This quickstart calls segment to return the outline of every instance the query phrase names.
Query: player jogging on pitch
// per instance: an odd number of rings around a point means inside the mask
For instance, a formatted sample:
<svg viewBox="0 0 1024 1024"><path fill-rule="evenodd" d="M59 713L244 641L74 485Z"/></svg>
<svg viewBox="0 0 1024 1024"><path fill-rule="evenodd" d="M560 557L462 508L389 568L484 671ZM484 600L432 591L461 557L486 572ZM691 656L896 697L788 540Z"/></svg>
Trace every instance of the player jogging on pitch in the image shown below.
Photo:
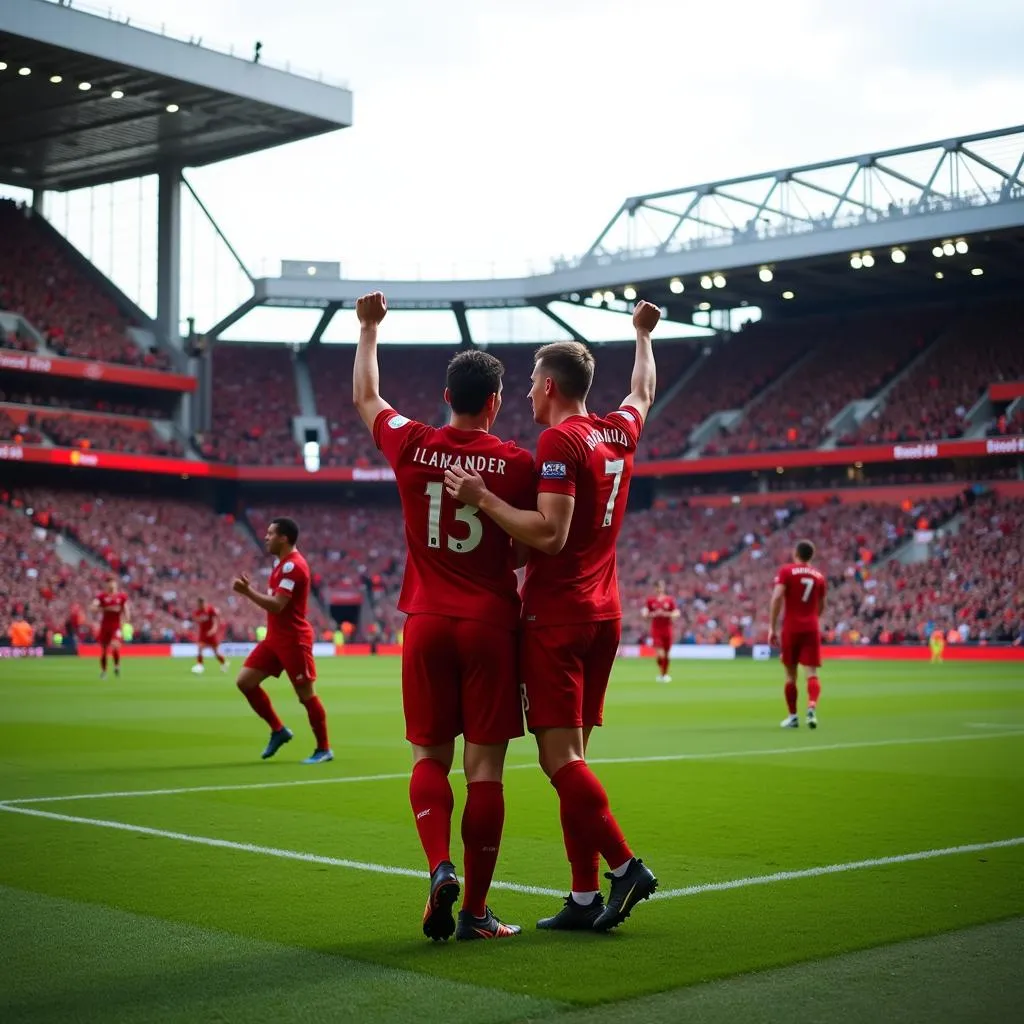
<svg viewBox="0 0 1024 1024"><path fill-rule="evenodd" d="M302 763L315 764L333 760L333 754L329 745L325 709L315 690L316 671L312 647L315 633L306 618L311 576L307 562L297 549L298 527L291 518L281 517L270 521L265 536L266 549L275 559L267 593L263 594L255 590L246 574L241 574L233 581L233 590L267 612L267 636L251 652L238 675L236 684L254 710L271 728L271 736L261 758L269 759L294 736L277 716L269 696L261 685L268 676L278 677L285 671L306 711L316 742L315 751Z"/></svg>
<svg viewBox="0 0 1024 1024"><path fill-rule="evenodd" d="M96 596L92 604L93 609L101 612L101 619L98 631L98 642L101 648L100 663L101 667L100 680L105 679L108 665L108 654L112 656L115 678L120 676L122 625L128 618L128 595L118 589L118 581L114 576L107 578L105 590Z"/></svg>
<svg viewBox="0 0 1024 1024"><path fill-rule="evenodd" d="M498 855L504 821L503 768L508 740L524 734L516 664L520 603L515 575L516 551L510 537L473 507L455 501L444 492L445 467L472 464L499 495L516 507L533 507L537 498L532 456L512 443L502 442L489 432L501 405L502 363L481 351L460 352L449 362L444 396L452 411L448 426L437 428L405 418L380 397L376 332L387 311L386 298L377 291L357 301L360 333L353 373L353 402L395 473L402 502L408 557L398 609L407 614L402 659L402 686L407 738L412 746L413 766L408 795L431 875L430 888L422 925L428 938L468 940L516 936L522 929L499 921L486 902ZM461 829L464 844L465 895L456 926L451 910L461 891L449 849L454 798L449 780L456 736L463 734L467 798Z"/></svg>
<svg viewBox="0 0 1024 1024"><path fill-rule="evenodd" d="M647 598L640 615L649 622L652 644L657 653L659 673L656 681L660 683L668 683L672 682L669 672L671 649L673 641L672 628L674 620L680 618L680 612L674 599L668 595L665 580L657 580L653 595Z"/></svg>
<svg viewBox="0 0 1024 1024"><path fill-rule="evenodd" d="M221 667L221 671L225 673L230 665L219 650L220 636L220 622L218 609L207 603L205 598L199 596L192 620L196 623L198 633L197 646L197 660L192 669L193 673L201 675L204 670L204 649L210 648Z"/></svg>
<svg viewBox="0 0 1024 1024"><path fill-rule="evenodd" d="M531 547L524 586L520 665L527 722L537 741L540 765L558 793L563 836L572 871L572 890L560 912L537 923L543 929L608 931L626 920L634 906L654 893L658 879L633 853L611 812L606 792L584 758L591 729L602 724L604 698L621 634L621 611L614 549L624 515L635 450L655 392L656 374L650 334L661 316L658 307L643 301L635 306L636 354L630 393L619 408L604 416L587 413L585 401L593 378L594 358L584 345L572 341L546 346L537 351L530 395L536 422L546 426L537 445L538 496L535 510L522 511L501 500L478 475L458 466L446 471L449 494L478 508L518 541ZM599 854L608 863L611 891L606 905L599 890Z"/></svg>
<svg viewBox="0 0 1024 1024"><path fill-rule="evenodd" d="M775 577L770 608L769 645L778 646L778 619L784 608L781 642L781 659L785 672L785 698L789 714L781 723L782 728L798 728L800 723L797 711L797 670L799 664L806 668L808 704L806 715L808 728L817 728L816 706L820 695L819 671L821 663L820 615L825 605L827 585L824 574L810 563L815 555L815 546L810 540L801 540L795 545L793 562L781 567Z"/></svg>

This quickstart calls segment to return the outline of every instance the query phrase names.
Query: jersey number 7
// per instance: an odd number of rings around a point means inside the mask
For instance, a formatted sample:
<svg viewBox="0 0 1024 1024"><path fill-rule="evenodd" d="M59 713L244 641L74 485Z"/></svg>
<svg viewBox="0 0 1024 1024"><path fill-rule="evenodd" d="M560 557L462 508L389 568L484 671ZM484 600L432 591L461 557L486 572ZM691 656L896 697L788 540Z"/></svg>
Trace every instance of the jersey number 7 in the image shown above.
<svg viewBox="0 0 1024 1024"><path fill-rule="evenodd" d="M809 576L800 580L804 590L802 597L802 601L805 603L809 601L815 586L815 580Z"/></svg>
<svg viewBox="0 0 1024 1024"><path fill-rule="evenodd" d="M613 477L613 483L611 491L606 507L602 526L606 528L612 525L614 514L615 502L620 490L625 463L623 459L605 460L605 474Z"/></svg>

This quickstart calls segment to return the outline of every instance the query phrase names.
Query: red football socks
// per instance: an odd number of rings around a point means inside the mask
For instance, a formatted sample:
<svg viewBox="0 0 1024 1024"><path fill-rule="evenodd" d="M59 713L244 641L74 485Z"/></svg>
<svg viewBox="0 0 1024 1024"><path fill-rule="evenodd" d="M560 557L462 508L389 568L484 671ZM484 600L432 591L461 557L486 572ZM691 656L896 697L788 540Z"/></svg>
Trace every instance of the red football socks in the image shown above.
<svg viewBox="0 0 1024 1024"><path fill-rule="evenodd" d="M260 686L248 691L244 691L244 695L252 708L260 718L264 720L272 730L276 732L282 728L283 724L277 715L268 695Z"/></svg>
<svg viewBox="0 0 1024 1024"><path fill-rule="evenodd" d="M197 662L200 666L204 664L204 657L201 651L197 655Z"/></svg>
<svg viewBox="0 0 1024 1024"><path fill-rule="evenodd" d="M108 666L108 655L105 649L101 655L100 661L101 667L101 671L106 671Z"/></svg>
<svg viewBox="0 0 1024 1024"><path fill-rule="evenodd" d="M414 765L409 786L410 803L415 817L416 828L428 862L429 869L432 873L441 861L451 861L450 848L451 821L454 805L454 797L448 777L448 769L435 759L427 758L419 761Z"/></svg>
<svg viewBox="0 0 1024 1024"><path fill-rule="evenodd" d="M599 871L599 854L597 848L589 845L573 829L567 813L564 801L560 801L560 816L566 853L571 867L573 892L596 892L600 890Z"/></svg>
<svg viewBox="0 0 1024 1024"><path fill-rule="evenodd" d="M808 694L808 705L811 709L815 708L818 700L820 696L821 688L820 682L817 676L813 675L808 678L807 684Z"/></svg>
<svg viewBox="0 0 1024 1024"><path fill-rule="evenodd" d="M669 667L669 659L664 656L658 656L658 662L659 670L661 675L667 675Z"/></svg>
<svg viewBox="0 0 1024 1024"><path fill-rule="evenodd" d="M330 749L329 745L326 718L326 711L319 697L313 696L303 702L306 709L310 725L315 737L318 750L326 750Z"/></svg>
<svg viewBox="0 0 1024 1024"><path fill-rule="evenodd" d="M795 682L786 682L785 687L785 700L790 714L793 715L797 713L797 686Z"/></svg>
<svg viewBox="0 0 1024 1024"><path fill-rule="evenodd" d="M607 795L601 783L583 760L576 760L565 765L550 779L559 796L564 831L566 836L566 849L570 848L570 835L591 850L598 850L610 867L616 868L632 858L632 852L610 809ZM574 883L574 891L590 891L594 886L577 889Z"/></svg>
<svg viewBox="0 0 1024 1024"><path fill-rule="evenodd" d="M468 782L466 803L462 819L461 833L464 845L464 892L463 909L477 918L484 917L486 910L486 901L498 857L505 812L502 782L492 781Z"/></svg>
<svg viewBox="0 0 1024 1024"><path fill-rule="evenodd" d="M226 665L226 659L222 654L218 653L215 656L217 660L221 665Z"/></svg>

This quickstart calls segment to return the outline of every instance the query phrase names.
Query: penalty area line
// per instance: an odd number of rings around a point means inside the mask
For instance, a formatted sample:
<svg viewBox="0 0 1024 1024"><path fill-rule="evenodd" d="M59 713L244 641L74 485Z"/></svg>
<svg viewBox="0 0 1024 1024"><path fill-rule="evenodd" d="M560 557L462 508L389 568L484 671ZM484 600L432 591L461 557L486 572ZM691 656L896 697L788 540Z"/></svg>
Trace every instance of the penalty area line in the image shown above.
<svg viewBox="0 0 1024 1024"><path fill-rule="evenodd" d="M32 817L109 829L173 840L197 845L386 875L428 880L430 874L425 871L220 839L102 819L95 819L0 803L0 811ZM778 883L932 859L1024 845L1024 836L1007 839L954 846L748 877L725 881L704 883L655 893L652 900L665 900ZM495 880L491 888L523 894L563 897L566 890Z"/></svg>
<svg viewBox="0 0 1024 1024"><path fill-rule="evenodd" d="M767 748L616 757L587 758L590 765L622 765L664 763L800 755L808 753L974 741L1024 736L1024 729L1009 729L1005 731L922 737L912 737ZM300 786L361 783L382 781L407 780L410 774L402 772L247 783L217 784L187 787L126 791L99 792L37 797L13 798L0 801L0 806L16 806L84 800L130 798L284 788ZM532 761L506 764L505 771L538 770L536 762ZM453 768L451 775L462 775L461 769Z"/></svg>

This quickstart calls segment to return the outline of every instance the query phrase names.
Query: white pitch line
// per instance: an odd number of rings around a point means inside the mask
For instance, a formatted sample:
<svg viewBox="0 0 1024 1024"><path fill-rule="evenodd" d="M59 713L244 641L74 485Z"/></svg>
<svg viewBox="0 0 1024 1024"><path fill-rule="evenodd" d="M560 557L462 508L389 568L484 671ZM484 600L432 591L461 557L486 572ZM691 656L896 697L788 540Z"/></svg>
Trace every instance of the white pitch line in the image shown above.
<svg viewBox="0 0 1024 1024"><path fill-rule="evenodd" d="M882 747L985 740L1024 735L1024 728L1002 732L974 733L932 737L902 738L787 747L621 757L589 758L588 763L592 765L635 764L715 760L750 757L764 757ZM0 801L0 807L96 799L181 795L197 793L257 790L312 785L356 783L408 779L409 772L400 772L355 776L327 777L267 782L244 783L130 791L116 791L27 798L14 798ZM505 771L537 769L536 761L507 764ZM462 774L461 769L453 769L452 775Z"/></svg>
<svg viewBox="0 0 1024 1024"><path fill-rule="evenodd" d="M352 860L164 830L114 821L87 818L28 808L0 804L0 811L34 817L111 829L169 839L205 846L374 873L427 880L430 875L425 871ZM663 900L776 883L930 859L1024 845L1023 837L913 852L909 853L725 881L707 883L656 893L652 899ZM495 880L491 888L524 894L564 897L564 890Z"/></svg>
<svg viewBox="0 0 1024 1024"><path fill-rule="evenodd" d="M1008 839L929 850L798 870L781 872L720 882L706 883L655 893L651 899L669 899L712 892L732 890L757 885L836 874L875 867L906 863L954 855L981 852L986 850L1024 845L1024 836Z"/></svg>

